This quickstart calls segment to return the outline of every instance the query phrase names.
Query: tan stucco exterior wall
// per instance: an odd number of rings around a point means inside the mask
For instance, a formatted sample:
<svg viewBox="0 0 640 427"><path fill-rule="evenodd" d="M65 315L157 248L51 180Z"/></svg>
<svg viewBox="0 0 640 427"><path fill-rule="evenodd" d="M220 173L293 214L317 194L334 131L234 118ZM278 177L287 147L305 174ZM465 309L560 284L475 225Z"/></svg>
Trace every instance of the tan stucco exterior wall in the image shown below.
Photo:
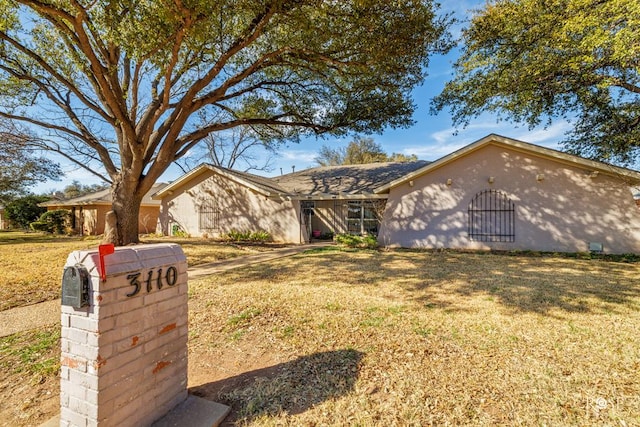
<svg viewBox="0 0 640 427"><path fill-rule="evenodd" d="M3 230L8 229L8 222L5 217L4 209L0 209L0 230Z"/></svg>
<svg viewBox="0 0 640 427"><path fill-rule="evenodd" d="M80 206L48 206L47 210L67 209L75 216L75 223L74 232L80 233L82 231L82 235L100 235L104 233L106 213L113 208L109 205L84 205ZM160 207L158 206L142 206L140 209L139 222L139 233L152 233L156 231Z"/></svg>
<svg viewBox="0 0 640 427"><path fill-rule="evenodd" d="M294 201L269 198L233 181L212 172L193 179L186 186L176 189L172 195L163 199L159 218L160 230L163 234L169 235L175 223L191 236L201 236L218 237L232 230L244 232L266 231L270 233L274 241L290 243L302 243L305 238L300 222L299 202ZM219 212L217 230L201 230L199 223L199 208L205 203L211 203Z"/></svg>
<svg viewBox="0 0 640 427"><path fill-rule="evenodd" d="M142 234L154 233L156 231L160 209L160 206L141 206L139 216L139 232Z"/></svg>
<svg viewBox="0 0 640 427"><path fill-rule="evenodd" d="M602 243L606 253L640 253L640 212L635 205L629 186L620 178L601 173L592 178L589 170L555 161L548 158L493 145L488 145L413 180L413 186L407 183L391 189L378 241L383 245L393 247L528 250L576 252L589 251L589 242ZM515 242L483 242L471 241L468 236L468 205L476 194L487 189L501 190L515 203ZM447 185L447 179L451 179L451 185ZM493 184L488 183L493 176ZM540 181L538 175L544 175Z"/></svg>
<svg viewBox="0 0 640 427"><path fill-rule="evenodd" d="M104 220L107 209L102 209L98 206L87 207L86 205L83 210L83 235L98 235L104 233Z"/></svg>

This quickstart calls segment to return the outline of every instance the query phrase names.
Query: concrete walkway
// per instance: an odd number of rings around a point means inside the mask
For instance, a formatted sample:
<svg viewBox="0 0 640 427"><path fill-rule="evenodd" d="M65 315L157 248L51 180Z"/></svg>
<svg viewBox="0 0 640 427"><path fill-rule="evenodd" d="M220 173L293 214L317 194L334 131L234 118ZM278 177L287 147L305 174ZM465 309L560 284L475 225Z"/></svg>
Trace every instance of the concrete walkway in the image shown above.
<svg viewBox="0 0 640 427"><path fill-rule="evenodd" d="M0 338L19 332L36 329L59 323L61 316L61 299L0 311ZM264 262L300 253L310 249L328 246L333 243L315 243L303 245L292 246L251 255L237 257L212 263L195 266L188 269L189 279L194 279L206 276L240 267Z"/></svg>

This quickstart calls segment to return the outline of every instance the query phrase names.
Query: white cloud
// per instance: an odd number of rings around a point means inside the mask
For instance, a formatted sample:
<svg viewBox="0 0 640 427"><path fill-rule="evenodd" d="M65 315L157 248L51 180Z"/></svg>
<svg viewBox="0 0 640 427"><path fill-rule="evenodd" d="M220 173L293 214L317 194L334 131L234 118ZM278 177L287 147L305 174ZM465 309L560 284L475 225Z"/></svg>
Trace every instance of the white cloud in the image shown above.
<svg viewBox="0 0 640 427"><path fill-rule="evenodd" d="M482 138L486 135L502 128L499 123L487 121L477 123L473 123L467 126L463 129L457 129L452 127L429 134L431 138L439 144L448 144L453 143L457 144L461 141L466 141L469 143Z"/></svg>
<svg viewBox="0 0 640 427"><path fill-rule="evenodd" d="M293 162L299 161L298 162L306 163L315 162L315 157L319 156L317 152L301 150L285 150L278 153L278 157L279 157L286 161Z"/></svg>
<svg viewBox="0 0 640 427"><path fill-rule="evenodd" d="M402 153L408 155L415 154L420 159L432 161L440 158L468 144L464 142L456 142L458 143L442 144L428 144L420 146L412 146L402 150Z"/></svg>
<svg viewBox="0 0 640 427"><path fill-rule="evenodd" d="M451 153L492 133L515 139L556 149L560 146L558 142L563 139L565 133L571 129L571 124L563 120L553 124L545 129L541 127L530 130L525 127L519 127L515 125L502 123L490 120L483 120L472 124L462 129L458 129L451 127L426 134L421 138L424 143L413 141L412 145L406 145L399 151L406 155L414 154L423 159L433 161Z"/></svg>
<svg viewBox="0 0 640 427"><path fill-rule="evenodd" d="M564 138L565 134L572 129L571 124L563 120L555 123L546 128L536 128L532 130L524 130L516 134L513 138L531 143L545 146L551 148L558 148L559 146L558 141Z"/></svg>

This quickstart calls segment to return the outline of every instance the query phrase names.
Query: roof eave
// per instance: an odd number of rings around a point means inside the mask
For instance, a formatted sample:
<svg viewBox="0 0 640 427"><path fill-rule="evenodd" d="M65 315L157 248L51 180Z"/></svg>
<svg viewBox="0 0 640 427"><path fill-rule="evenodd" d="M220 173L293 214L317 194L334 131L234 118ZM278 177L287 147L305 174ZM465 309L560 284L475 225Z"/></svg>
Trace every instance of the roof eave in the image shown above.
<svg viewBox="0 0 640 427"><path fill-rule="evenodd" d="M353 200L376 199L385 199L389 196L386 194L364 193L353 194L341 193L323 193L319 194L303 195L298 194L292 197L292 199L297 200L303 201L307 200L312 201L335 200L341 200L348 199Z"/></svg>
<svg viewBox="0 0 640 427"><path fill-rule="evenodd" d="M494 134L491 134L483 138L460 149L400 178L386 184L375 189L374 192L378 194L387 192L393 188L408 182L416 178L446 165L481 148L491 144L507 147L517 151L532 153L564 163L574 166L578 165L582 167L614 176L619 178L623 176L632 180L632 184L640 183L640 172L631 170L588 159L551 149Z"/></svg>

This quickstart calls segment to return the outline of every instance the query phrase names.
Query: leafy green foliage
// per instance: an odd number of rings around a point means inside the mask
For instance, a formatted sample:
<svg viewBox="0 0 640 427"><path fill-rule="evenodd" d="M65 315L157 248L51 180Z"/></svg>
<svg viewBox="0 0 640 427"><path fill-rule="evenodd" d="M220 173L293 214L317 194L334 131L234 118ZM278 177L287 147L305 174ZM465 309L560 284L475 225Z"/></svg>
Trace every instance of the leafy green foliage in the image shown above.
<svg viewBox="0 0 640 427"><path fill-rule="evenodd" d="M64 234L67 230L71 217L71 213L69 210L61 209L53 210L43 213L37 221L31 223L30 226L32 230L58 234Z"/></svg>
<svg viewBox="0 0 640 427"><path fill-rule="evenodd" d="M423 82L431 53L449 50L448 17L438 18L433 0L294 1L260 0L103 2L0 0L0 115L41 130L48 138L39 139L40 146L56 151L114 186L113 208L117 218L117 233L107 233L123 245L138 240L138 207L144 195L172 162L180 159L208 135L249 126L261 141L296 140L300 135L344 134L350 132L378 132L388 126L403 127L412 124L413 103L410 90ZM199 125L193 116L207 117Z"/></svg>
<svg viewBox="0 0 640 427"><path fill-rule="evenodd" d="M246 231L232 230L222 236L222 240L241 242L239 241L258 242L265 242L270 241L272 237L268 232L263 230L255 231Z"/></svg>
<svg viewBox="0 0 640 427"><path fill-rule="evenodd" d="M378 244L376 236L370 235L364 235L364 236L349 234L337 234L334 239L338 244L353 248L375 249L378 248Z"/></svg>
<svg viewBox="0 0 640 427"><path fill-rule="evenodd" d="M188 233L178 224L173 224L171 234L171 236L177 237L184 238L190 237L189 233Z"/></svg>
<svg viewBox="0 0 640 427"><path fill-rule="evenodd" d="M14 200L7 204L5 208L5 216L12 224L27 230L31 222L33 222L39 218L42 214L46 212L46 208L38 206L38 204L48 201L50 199L45 196L28 195Z"/></svg>
<svg viewBox="0 0 640 427"><path fill-rule="evenodd" d="M357 137L349 143L347 147L343 148L332 148L326 145L322 146L315 160L320 166L325 166L348 165L387 162L404 162L417 160L417 155L406 155L398 153L387 155L380 144L375 142L372 138Z"/></svg>
<svg viewBox="0 0 640 427"><path fill-rule="evenodd" d="M501 0L488 4L474 16L469 27L463 34L463 53L455 65L455 76L433 103L434 112L450 106L456 124L462 124L485 111L496 112L504 117L531 125L548 124L556 117L573 121L575 126L565 142L566 147L579 154L607 161L630 162L640 154L640 69L637 62L640 57L640 4L637 0L606 1L586 0Z"/></svg>

